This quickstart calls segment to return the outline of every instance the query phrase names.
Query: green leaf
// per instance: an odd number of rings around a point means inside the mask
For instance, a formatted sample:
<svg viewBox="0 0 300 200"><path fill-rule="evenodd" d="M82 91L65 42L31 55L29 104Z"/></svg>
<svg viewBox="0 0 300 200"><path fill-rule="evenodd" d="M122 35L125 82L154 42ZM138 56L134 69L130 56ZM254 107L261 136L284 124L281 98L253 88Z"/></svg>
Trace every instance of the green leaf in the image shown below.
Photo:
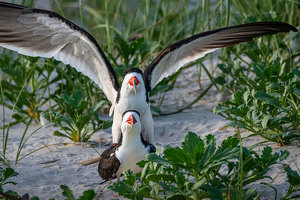
<svg viewBox="0 0 300 200"><path fill-rule="evenodd" d="M279 153L280 157L280 161L282 161L286 159L288 156L289 158L290 153L286 150L281 151Z"/></svg>
<svg viewBox="0 0 300 200"><path fill-rule="evenodd" d="M15 197L19 197L18 193L14 191L10 190L9 190L5 192L7 194Z"/></svg>
<svg viewBox="0 0 300 200"><path fill-rule="evenodd" d="M188 132L185 136L184 140L182 143L182 149L183 153L184 153L191 159L195 159L196 162L200 157L204 150L204 145L202 140L196 134L192 132Z"/></svg>
<svg viewBox="0 0 300 200"><path fill-rule="evenodd" d="M86 190L88 191L84 191L82 196L80 196L78 200L91 200L95 199L97 194L93 191L95 190Z"/></svg>
<svg viewBox="0 0 300 200"><path fill-rule="evenodd" d="M147 178L145 179L155 182L163 181L170 182L174 183L175 181L175 177L173 175L163 174L151 174L145 177Z"/></svg>
<svg viewBox="0 0 300 200"><path fill-rule="evenodd" d="M84 98L84 92L82 90L78 90L73 93L69 102L71 105L72 106L75 108L78 108L81 102Z"/></svg>
<svg viewBox="0 0 300 200"><path fill-rule="evenodd" d="M285 170L287 174L288 182L293 186L300 186L300 177L298 173L297 172L297 171L292 170L287 164L283 164L284 170Z"/></svg>
<svg viewBox="0 0 300 200"><path fill-rule="evenodd" d="M148 161L155 162L159 164L166 165L164 164L169 164L168 160L165 159L161 157L154 153L153 153L146 155L147 162Z"/></svg>
<svg viewBox="0 0 300 200"><path fill-rule="evenodd" d="M220 76L219 77L213 78L213 80L212 81L220 85L223 85L227 83L227 82L224 77Z"/></svg>
<svg viewBox="0 0 300 200"><path fill-rule="evenodd" d="M293 67L292 72L300 78L300 68L294 68Z"/></svg>
<svg viewBox="0 0 300 200"><path fill-rule="evenodd" d="M173 148L165 147L164 154L163 152L163 157L167 159L168 161L177 166L182 167L187 167L187 162L190 163L190 160L184 152L178 147ZM193 166L188 166L191 167Z"/></svg>
<svg viewBox="0 0 300 200"><path fill-rule="evenodd" d="M58 131L54 131L53 135L56 136L60 137L64 137L71 138L69 136Z"/></svg>
<svg viewBox="0 0 300 200"><path fill-rule="evenodd" d="M118 193L118 194L128 198L132 197L134 193L134 191L132 187L126 184L122 181L119 181L115 182L108 186L108 189L112 190Z"/></svg>
<svg viewBox="0 0 300 200"><path fill-rule="evenodd" d="M178 194L175 195L170 197L169 196L168 200L186 200L187 199L184 195Z"/></svg>
<svg viewBox="0 0 300 200"><path fill-rule="evenodd" d="M196 182L192 187L191 189L194 190L196 190L203 186L207 180L205 179L207 178L202 178L201 180Z"/></svg>
<svg viewBox="0 0 300 200"><path fill-rule="evenodd" d="M241 122L237 121L233 121L229 123L228 126L230 126L234 128L246 128L246 126Z"/></svg>
<svg viewBox="0 0 300 200"><path fill-rule="evenodd" d="M279 107L281 107L281 105L279 101L277 101L279 100L271 96L265 92L261 91L259 91L255 93L254 97L263 101L266 103Z"/></svg>
<svg viewBox="0 0 300 200"><path fill-rule="evenodd" d="M74 196L73 197L73 192L67 187L69 186L64 185L60 185L60 189L61 188L63 192L62 193L67 199L68 200L76 200Z"/></svg>
<svg viewBox="0 0 300 200"><path fill-rule="evenodd" d="M263 119L262 122L262 126L265 130L267 128L267 124L269 120L271 117L270 115L266 115Z"/></svg>
<svg viewBox="0 0 300 200"><path fill-rule="evenodd" d="M178 187L182 192L184 189L184 185L186 181L186 180L183 173L179 170L177 170L175 174L175 180Z"/></svg>
<svg viewBox="0 0 300 200"><path fill-rule="evenodd" d="M217 64L217 67L222 70L225 74L229 74L230 72L230 71L226 65L224 64Z"/></svg>
<svg viewBox="0 0 300 200"><path fill-rule="evenodd" d="M251 200L255 198L253 197L256 197L257 193L257 189L255 188L251 188L247 189L244 189L243 192L243 199L247 200Z"/></svg>
<svg viewBox="0 0 300 200"><path fill-rule="evenodd" d="M261 63L254 62L252 66L256 75L257 76L261 79L263 80L267 78L266 77L264 74L265 64Z"/></svg>
<svg viewBox="0 0 300 200"><path fill-rule="evenodd" d="M267 146L263 149L262 154L262 156L261 156L264 160L268 160L273 156L272 153L272 148L268 146Z"/></svg>
<svg viewBox="0 0 300 200"><path fill-rule="evenodd" d="M227 137L224 141L223 139L222 145L221 145L223 149L232 148L237 147L239 143L239 139L237 137L233 136L231 136Z"/></svg>

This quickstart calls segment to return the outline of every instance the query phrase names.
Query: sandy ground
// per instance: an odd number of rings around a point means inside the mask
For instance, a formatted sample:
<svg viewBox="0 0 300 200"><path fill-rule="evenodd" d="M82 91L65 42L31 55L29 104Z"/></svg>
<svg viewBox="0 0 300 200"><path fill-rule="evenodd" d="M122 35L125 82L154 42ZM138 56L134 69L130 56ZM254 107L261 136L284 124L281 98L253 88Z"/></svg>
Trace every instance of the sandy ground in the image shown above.
<svg viewBox="0 0 300 200"><path fill-rule="evenodd" d="M5 190L11 189L16 191L20 194L28 193L32 196L35 195L43 199L55 198L56 199L63 199L59 185L64 184L73 190L75 196L79 197L84 190L93 189L98 193L100 199L119 199L118 195L106 189L107 184L99 184L103 181L99 176L97 170L97 163L89 166L84 166L77 164L81 161L96 157L111 144L111 129L103 130L93 135L91 141L98 144L95 148L88 145L60 145L52 146L36 152L24 158L15 166L13 163L24 128L22 125L16 125L10 129L8 144L8 157L11 161L12 165L20 175L10 180L19 183L15 186L10 184L4 187ZM176 146L180 145L184 136L187 131L192 131L203 137L208 134L214 134L218 144L227 137L233 134L233 129L219 130L228 123L222 118L210 112L222 97L216 90L212 89L207 95L190 109L175 115L154 117L154 127L155 131L156 147L160 148L166 145ZM181 74L173 90L167 94L161 108L164 112L175 111L190 102L199 94L197 80L196 68L194 67ZM55 137L51 133L59 128L50 124L36 133L30 138L22 151L21 155L24 155L44 145L49 145L62 142L71 143L67 139ZM270 145L275 151L284 150L290 151L291 155L286 161L293 169L300 165L299 155L300 156L299 146L289 146L279 147L272 143L267 143L256 148L259 153L265 145ZM281 196L287 191L288 185L283 183L286 179L285 174L281 173L273 184L278 190L279 196ZM263 140L257 137L253 137L244 142L244 145L249 146ZM281 166L276 164L268 175L274 177L280 173ZM270 189L264 194L263 199L274 199L274 191ZM32 125L29 130L28 134L34 131L40 125ZM204 76L202 84L204 88L210 83ZM104 141L99 147L99 138L102 138ZM252 186L263 189L258 183ZM46 164L41 163L53 161L53 162ZM2 149L2 140L0 140L0 145ZM8 111L5 118L9 117Z"/></svg>

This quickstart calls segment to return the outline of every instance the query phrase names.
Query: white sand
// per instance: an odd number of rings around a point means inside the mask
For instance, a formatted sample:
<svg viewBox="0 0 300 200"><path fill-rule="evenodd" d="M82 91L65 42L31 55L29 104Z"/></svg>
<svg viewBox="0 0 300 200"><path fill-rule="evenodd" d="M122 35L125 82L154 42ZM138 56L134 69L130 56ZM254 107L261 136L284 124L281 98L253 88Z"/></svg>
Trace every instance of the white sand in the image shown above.
<svg viewBox="0 0 300 200"><path fill-rule="evenodd" d="M41 150L23 159L15 167L13 163L22 133L24 130L24 125L16 125L10 129L8 144L8 157L11 161L12 166L20 175L10 180L19 183L15 186L11 184L4 187L5 190L11 189L16 191L20 194L28 193L32 196L35 195L43 199L55 198L56 199L63 199L59 185L64 184L71 188L77 198L84 190L93 189L98 193L101 199L119 199L118 195L106 189L107 184L98 185L103 181L99 176L97 170L97 163L89 166L84 166L77 164L81 161L93 158L98 156L97 151L100 153L111 144L111 129L103 130L93 136L91 141L98 143L100 136L104 141L100 147L92 148L84 145L78 146L73 145L65 146L64 145L52 146L47 149ZM180 145L184 136L187 131L192 131L199 135L204 136L208 134L214 134L218 144L227 137L233 134L233 130L230 128L221 132L220 129L227 123L224 119L212 113L213 106L217 105L220 96L214 88L205 97L191 108L181 113L175 115L154 117L155 138L157 142L156 147L162 147L166 145L176 146ZM176 88L167 94L161 108L165 112L175 111L193 100L200 93L195 91L199 89L197 82L196 68L194 67L181 74L176 84ZM51 133L59 128L49 126L42 129L30 138L21 153L23 155L33 150L43 146L43 143L47 145L63 142L72 142L67 139L55 137ZM273 143L268 143L275 151L284 150L290 151L291 155L286 161L294 169L296 169L295 164L300 167L300 162L299 158L300 154L299 147L291 146L278 147ZM286 178L284 173L280 172L281 165L275 165L269 174L272 178L281 173L273 184L278 190L281 197L287 190L288 186L285 182ZM252 137L243 143L248 146L263 141L258 137ZM273 199L274 194L272 189L268 189L264 196L264 199ZM29 129L28 134L35 130L40 125L32 125ZM202 82L204 88L210 83L207 79ZM257 151L260 152L266 144L258 146ZM40 164L44 162L52 161L57 160L56 162L47 164ZM263 189L262 185L256 184L255 187ZM1 149L3 144L1 139L0 143ZM10 116L7 112L6 117Z"/></svg>

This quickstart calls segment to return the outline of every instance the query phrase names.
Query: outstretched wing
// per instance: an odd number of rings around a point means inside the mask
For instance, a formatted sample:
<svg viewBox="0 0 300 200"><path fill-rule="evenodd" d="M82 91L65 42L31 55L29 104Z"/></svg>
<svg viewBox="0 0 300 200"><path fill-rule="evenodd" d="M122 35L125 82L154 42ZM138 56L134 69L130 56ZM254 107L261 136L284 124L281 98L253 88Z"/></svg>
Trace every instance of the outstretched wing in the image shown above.
<svg viewBox="0 0 300 200"><path fill-rule="evenodd" d="M0 2L0 45L6 48L28 56L49 58L53 57L57 60L61 61L65 64L69 64L77 70L87 76L97 84L104 92L109 100L113 103L116 98L117 92L120 87L118 83L116 75L112 67L95 39L87 32L54 12L39 9L29 8L13 4Z"/></svg>
<svg viewBox="0 0 300 200"><path fill-rule="evenodd" d="M219 48L230 46L243 42L250 41L255 37L266 35L275 34L281 32L287 32L292 31L297 32L296 28L286 23L278 22L258 22L256 23L251 23L237 26L233 26L205 32L198 34L172 44L162 51L147 68L144 73L145 83L148 91L154 88L162 79L171 75L187 64L198 59Z"/></svg>

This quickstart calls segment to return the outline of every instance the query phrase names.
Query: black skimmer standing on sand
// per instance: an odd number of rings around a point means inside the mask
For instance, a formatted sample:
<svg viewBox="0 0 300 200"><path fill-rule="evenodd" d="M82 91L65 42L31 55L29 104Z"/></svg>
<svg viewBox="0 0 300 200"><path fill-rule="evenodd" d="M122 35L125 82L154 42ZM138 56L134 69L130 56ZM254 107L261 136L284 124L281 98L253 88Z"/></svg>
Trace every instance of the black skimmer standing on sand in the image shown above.
<svg viewBox="0 0 300 200"><path fill-rule="evenodd" d="M99 162L98 169L99 174L103 179L108 180L115 176L119 179L121 175L125 170L129 169L135 173L141 172L142 168L135 164L141 160L145 160L145 156L150 153L154 153L157 149L152 144L144 140L141 131L141 123L139 114L135 111L128 111L124 113L123 118L121 125L121 130L122 132L118 143L113 145L107 149L102 153L101 158Z"/></svg>
<svg viewBox="0 0 300 200"><path fill-rule="evenodd" d="M16 51L21 54L32 56L38 56L48 58L53 58L71 66L91 79L98 84L112 104L110 114L114 113L112 130L113 140L114 144L118 142L121 134L121 130L122 114L127 110L135 110L139 112L141 116L142 131L144 139L154 144L153 121L150 108L148 94L162 79L171 75L187 64L194 61L219 48L231 46L240 43L249 41L256 37L274 34L281 32L297 31L296 28L286 23L278 22L260 22L222 28L197 34L185 39L170 45L159 54L144 72L138 69L129 69L125 75L121 88L117 80L116 73L96 41L89 33L56 13L51 11L32 8L2 2L0 5L0 46Z"/></svg>

